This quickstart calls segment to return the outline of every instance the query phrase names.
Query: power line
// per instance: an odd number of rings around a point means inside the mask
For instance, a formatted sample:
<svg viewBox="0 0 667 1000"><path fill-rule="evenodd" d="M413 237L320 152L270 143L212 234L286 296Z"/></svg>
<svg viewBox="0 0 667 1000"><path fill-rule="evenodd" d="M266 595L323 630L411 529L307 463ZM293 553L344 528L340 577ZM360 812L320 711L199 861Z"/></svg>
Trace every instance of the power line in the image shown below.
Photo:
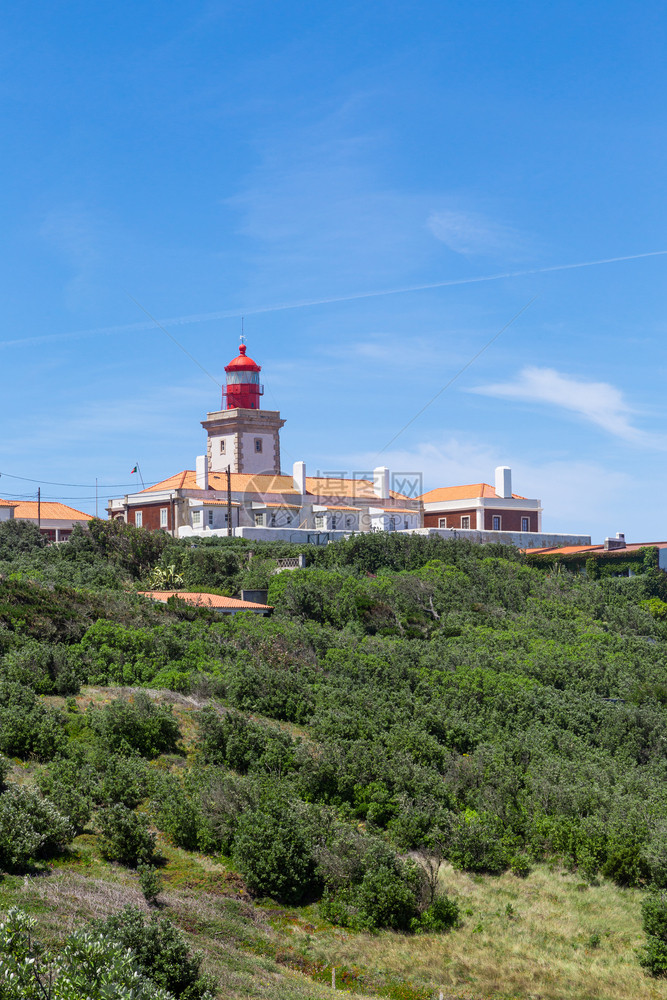
<svg viewBox="0 0 667 1000"><path fill-rule="evenodd" d="M491 337L473 357L460 368L438 392L406 423L378 453L378 456L385 452L410 425L415 422L422 413L441 395L495 342L532 304L538 296L534 296L531 300L524 305L493 337Z"/></svg>
<svg viewBox="0 0 667 1000"><path fill-rule="evenodd" d="M158 328L162 330L176 345L191 361L199 367L201 371L209 377L217 386L221 388L221 383L209 372L201 364L160 322L148 312L143 305L136 300L130 293L127 293L129 298L152 320Z"/></svg>
<svg viewBox="0 0 667 1000"><path fill-rule="evenodd" d="M33 479L14 475L2 472L0 478L10 478L45 485L53 485L74 488L95 489L95 483L77 484L57 482ZM121 489L134 487L137 483L113 484L103 484L98 484L101 488L108 489ZM156 485L159 481L155 481L148 484L151 485Z"/></svg>

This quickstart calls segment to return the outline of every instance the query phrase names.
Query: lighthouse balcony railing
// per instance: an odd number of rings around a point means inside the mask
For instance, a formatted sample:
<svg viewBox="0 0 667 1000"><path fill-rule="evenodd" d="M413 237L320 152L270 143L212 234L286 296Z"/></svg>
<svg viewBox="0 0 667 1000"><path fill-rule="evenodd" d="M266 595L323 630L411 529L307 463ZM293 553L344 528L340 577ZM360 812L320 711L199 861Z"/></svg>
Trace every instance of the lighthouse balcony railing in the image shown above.
<svg viewBox="0 0 667 1000"><path fill-rule="evenodd" d="M227 390L223 389L222 396L222 407L223 409L227 408L228 403L233 401L240 393L237 391L230 393ZM264 384L252 386L256 390L255 394L260 396L264 395Z"/></svg>

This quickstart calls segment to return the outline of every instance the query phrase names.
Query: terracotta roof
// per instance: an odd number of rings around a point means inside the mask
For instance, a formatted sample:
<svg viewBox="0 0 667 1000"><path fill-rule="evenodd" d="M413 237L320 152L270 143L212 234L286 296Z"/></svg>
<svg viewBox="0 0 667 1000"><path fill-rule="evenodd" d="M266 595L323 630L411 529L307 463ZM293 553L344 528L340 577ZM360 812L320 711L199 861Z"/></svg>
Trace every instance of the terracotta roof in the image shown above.
<svg viewBox="0 0 667 1000"><path fill-rule="evenodd" d="M322 504L320 505L313 505L322 507L331 512L341 511L345 511L360 512L363 508L353 506L349 506L332 504Z"/></svg>
<svg viewBox="0 0 667 1000"><path fill-rule="evenodd" d="M631 552L635 552L640 549L649 547L660 548L667 548L667 542L645 542L643 543L626 543L625 547L606 550L603 544L574 546L558 546L538 548L531 548L522 550L527 554L559 554L566 555L582 553L603 553L609 556L621 556L625 553Z"/></svg>
<svg viewBox="0 0 667 1000"><path fill-rule="evenodd" d="M333 496L350 497L361 500L377 501L381 499L374 494L372 481L361 479L346 479L334 477L306 477L306 492L312 496ZM299 495L293 484L292 475L276 474L254 475L249 474L231 473L230 478L231 491L235 493L280 494L294 497ZM148 493L182 489L198 490L195 470L185 470L139 492ZM227 490L227 473L210 472L208 478L210 488L219 492ZM390 490L390 497L405 502L411 498Z"/></svg>
<svg viewBox="0 0 667 1000"><path fill-rule="evenodd" d="M466 485L436 488L422 495L418 498L425 503L452 501L471 499L488 498L503 499L498 496L494 487L486 483L478 483ZM512 499L527 499L521 495L512 494Z"/></svg>
<svg viewBox="0 0 667 1000"><path fill-rule="evenodd" d="M0 499L0 507L15 507L18 505L18 501L7 501L3 499Z"/></svg>
<svg viewBox="0 0 667 1000"><path fill-rule="evenodd" d="M365 479L350 479L333 477L306 477L307 492L313 495L351 497L358 500L380 501L382 499L375 494L372 481ZM394 491L390 490L390 497L404 501L410 501L409 497Z"/></svg>
<svg viewBox="0 0 667 1000"><path fill-rule="evenodd" d="M385 513L402 514L400 515L409 514L418 514L419 512L413 509L406 509L387 507L377 508Z"/></svg>
<svg viewBox="0 0 667 1000"><path fill-rule="evenodd" d="M64 504L57 502L42 501L40 505L40 513L41 519L48 520L87 521L93 520L93 516L70 507ZM23 519L38 520L38 505L36 501L19 501L15 507L14 519Z"/></svg>
<svg viewBox="0 0 667 1000"><path fill-rule="evenodd" d="M189 604L200 607L225 608L240 610L270 610L273 606L202 592L154 591L138 592L150 599L166 603L169 598L176 597Z"/></svg>
<svg viewBox="0 0 667 1000"><path fill-rule="evenodd" d="M204 506L227 506L227 500L196 498L188 498L191 500L191 504L196 506L200 504ZM241 505L236 501L231 500L231 507L238 507Z"/></svg>
<svg viewBox="0 0 667 1000"><path fill-rule="evenodd" d="M288 475L257 475L230 473L230 484L232 492L276 493L298 495L294 488L292 476ZM147 493L179 489L198 489L195 470L185 470L141 491ZM225 491L227 487L227 478L226 473L210 472L208 478L210 488L219 492Z"/></svg>

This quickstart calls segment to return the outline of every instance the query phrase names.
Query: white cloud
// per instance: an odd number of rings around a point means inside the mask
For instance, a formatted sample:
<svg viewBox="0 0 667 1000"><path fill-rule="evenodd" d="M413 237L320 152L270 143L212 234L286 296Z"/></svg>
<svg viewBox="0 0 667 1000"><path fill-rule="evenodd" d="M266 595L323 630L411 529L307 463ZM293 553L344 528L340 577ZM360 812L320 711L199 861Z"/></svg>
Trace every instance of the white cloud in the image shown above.
<svg viewBox="0 0 667 1000"><path fill-rule="evenodd" d="M563 374L554 369L529 366L522 369L514 381L475 387L467 391L498 398L544 403L560 407L576 414L621 439L632 443L664 447L664 442L634 426L631 419L636 412L627 402L619 389L609 383L588 381Z"/></svg>
<svg viewBox="0 0 667 1000"><path fill-rule="evenodd" d="M465 255L490 254L517 249L521 241L518 233L511 228L495 222L478 213L452 210L432 212L427 221L427 226L435 237L456 253Z"/></svg>

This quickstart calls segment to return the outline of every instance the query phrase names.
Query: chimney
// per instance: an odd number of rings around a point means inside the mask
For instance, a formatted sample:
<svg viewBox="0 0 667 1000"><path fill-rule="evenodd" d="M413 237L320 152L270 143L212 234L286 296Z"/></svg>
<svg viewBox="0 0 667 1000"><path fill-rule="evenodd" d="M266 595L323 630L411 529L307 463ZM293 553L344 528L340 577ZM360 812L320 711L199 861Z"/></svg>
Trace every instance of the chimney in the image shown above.
<svg viewBox="0 0 667 1000"><path fill-rule="evenodd" d="M385 466L374 468L373 475L373 491L376 497L383 499L389 499L389 469Z"/></svg>
<svg viewBox="0 0 667 1000"><path fill-rule="evenodd" d="M607 537L604 541L604 551L617 550L621 550L626 548L625 535L623 533L617 532L615 538Z"/></svg>
<svg viewBox="0 0 667 1000"><path fill-rule="evenodd" d="M511 467L502 466L495 469L495 491L498 497L503 498L512 498Z"/></svg>
<svg viewBox="0 0 667 1000"><path fill-rule="evenodd" d="M208 477L208 465L207 456L197 456L196 461L196 480L197 488L203 490L208 490L209 486Z"/></svg>
<svg viewBox="0 0 667 1000"><path fill-rule="evenodd" d="M306 465L304 461L298 461L293 464L293 487L302 497L306 492Z"/></svg>

